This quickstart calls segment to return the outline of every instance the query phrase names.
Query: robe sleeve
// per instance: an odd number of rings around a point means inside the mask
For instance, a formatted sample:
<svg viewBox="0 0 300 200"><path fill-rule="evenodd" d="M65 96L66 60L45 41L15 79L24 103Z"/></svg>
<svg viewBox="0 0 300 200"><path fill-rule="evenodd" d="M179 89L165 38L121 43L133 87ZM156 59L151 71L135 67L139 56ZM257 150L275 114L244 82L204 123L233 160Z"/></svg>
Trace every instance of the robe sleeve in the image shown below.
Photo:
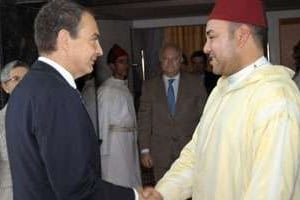
<svg viewBox="0 0 300 200"><path fill-rule="evenodd" d="M194 176L194 172L196 153L196 145L199 132L199 127L197 127L194 132L192 140L183 148L179 157L173 164L170 169L163 177L157 184L155 188L160 192L165 200L178 200L187 199L192 196L192 187Z"/></svg>
<svg viewBox="0 0 300 200"><path fill-rule="evenodd" d="M243 199L248 200L254 199L259 200L275 200L292 199L295 188L295 184L299 178L300 154L300 139L299 135L300 131L300 117L299 115L300 111L297 96L292 94L289 90L285 90L282 88L270 91L266 88L262 88L262 92L258 92L259 96L256 102L257 106L254 112L254 129L252 145L253 162L251 179L249 181L245 195Z"/></svg>
<svg viewBox="0 0 300 200"><path fill-rule="evenodd" d="M98 101L98 114L99 134L101 141L102 139L101 150L101 155L108 155L110 151L111 139L109 132L110 119L111 107L113 104L110 102L114 100L109 98L110 95L106 95L109 91L105 89L101 88L99 88L97 97Z"/></svg>

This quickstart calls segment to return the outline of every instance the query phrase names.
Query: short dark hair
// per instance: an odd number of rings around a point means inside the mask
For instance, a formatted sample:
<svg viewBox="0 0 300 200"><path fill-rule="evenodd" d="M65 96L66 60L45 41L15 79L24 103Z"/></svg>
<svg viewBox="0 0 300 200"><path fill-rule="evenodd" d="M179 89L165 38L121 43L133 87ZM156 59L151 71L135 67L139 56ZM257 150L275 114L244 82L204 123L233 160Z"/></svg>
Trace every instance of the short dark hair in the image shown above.
<svg viewBox="0 0 300 200"><path fill-rule="evenodd" d="M66 0L53 0L41 8L35 19L34 26L34 32L35 42L37 46L39 53L48 53L56 50L56 42L58 34L60 30L64 29L68 31L72 37L76 38L78 33L78 27L83 13L86 12L90 13L90 11L80 5L70 1Z"/></svg>
<svg viewBox="0 0 300 200"><path fill-rule="evenodd" d="M258 26L251 25L252 27L252 31L255 39L258 45L260 45L260 47L264 49L266 47L268 40L267 34L268 30L266 27Z"/></svg>
<svg viewBox="0 0 300 200"><path fill-rule="evenodd" d="M205 64L206 62L207 64L207 55L201 50L200 50L193 52L193 53L190 58L191 60L196 57L202 57Z"/></svg>
<svg viewBox="0 0 300 200"><path fill-rule="evenodd" d="M266 44L267 44L267 33L268 29L265 27L254 25L247 24L245 25L249 26L254 37L254 39L256 43L260 48L264 49ZM242 23L232 22L231 22L229 26L229 29L230 35L234 36L233 35L236 29L240 27Z"/></svg>

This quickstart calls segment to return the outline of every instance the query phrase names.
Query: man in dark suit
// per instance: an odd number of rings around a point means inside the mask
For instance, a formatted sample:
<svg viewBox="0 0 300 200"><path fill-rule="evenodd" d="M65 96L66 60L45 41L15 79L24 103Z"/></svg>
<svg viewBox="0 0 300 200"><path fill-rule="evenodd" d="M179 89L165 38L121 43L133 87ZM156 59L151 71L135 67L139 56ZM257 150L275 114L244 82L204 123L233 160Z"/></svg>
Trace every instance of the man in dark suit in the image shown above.
<svg viewBox="0 0 300 200"><path fill-rule="evenodd" d="M12 173L14 200L54 200L58 199L71 200L105 200L122 199L133 200L137 194L133 189L116 186L101 180L100 171L100 160L99 147L92 123L78 93L74 80L92 71L94 63L98 56L102 55L102 49L99 43L99 32L96 21L89 11L77 4L68 1L56 0L45 5L38 14L35 20L35 40L40 56L31 69L12 94L9 103L6 121L8 150Z"/></svg>
<svg viewBox="0 0 300 200"><path fill-rule="evenodd" d="M147 168L153 167L155 180L159 180L169 168L173 161L178 157L181 150L190 139L199 120L207 97L206 91L202 81L198 76L184 73L180 73L181 51L178 47L172 44L167 44L161 49L160 56L162 75L151 80L144 82L143 86L138 118L139 134L139 140L141 151L141 157L142 165ZM173 94L175 99L170 98Z"/></svg>

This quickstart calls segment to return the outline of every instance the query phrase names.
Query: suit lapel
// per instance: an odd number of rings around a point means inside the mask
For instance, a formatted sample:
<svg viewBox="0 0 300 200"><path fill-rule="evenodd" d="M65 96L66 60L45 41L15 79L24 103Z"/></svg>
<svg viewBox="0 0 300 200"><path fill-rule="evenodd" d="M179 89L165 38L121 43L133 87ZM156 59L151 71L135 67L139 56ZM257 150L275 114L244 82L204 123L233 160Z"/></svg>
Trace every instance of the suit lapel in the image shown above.
<svg viewBox="0 0 300 200"><path fill-rule="evenodd" d="M161 102L161 103L165 109L166 110L162 112L166 112L170 115L171 115L170 112L168 102L165 86L165 84L162 76L161 76L157 79L157 83L154 84L157 86L157 97L154 98L157 98L156 101Z"/></svg>
<svg viewBox="0 0 300 200"><path fill-rule="evenodd" d="M184 101L184 96L186 85L185 77L184 73L181 73L180 76L178 88L178 90L175 109L175 117L178 110L179 112L180 110L180 106L183 104L180 102Z"/></svg>

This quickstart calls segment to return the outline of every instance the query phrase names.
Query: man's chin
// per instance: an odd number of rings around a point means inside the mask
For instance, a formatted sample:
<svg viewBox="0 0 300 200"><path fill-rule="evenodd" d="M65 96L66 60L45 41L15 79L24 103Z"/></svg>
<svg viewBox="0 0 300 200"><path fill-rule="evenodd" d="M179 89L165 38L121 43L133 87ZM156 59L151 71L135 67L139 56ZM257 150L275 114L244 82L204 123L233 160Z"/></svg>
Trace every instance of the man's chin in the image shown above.
<svg viewBox="0 0 300 200"><path fill-rule="evenodd" d="M94 69L93 66L89 66L91 67L87 70L87 74L91 73Z"/></svg>
<svg viewBox="0 0 300 200"><path fill-rule="evenodd" d="M221 75L219 68L212 66L212 73L216 75Z"/></svg>
<svg viewBox="0 0 300 200"><path fill-rule="evenodd" d="M84 71L82 71L82 75L80 77L84 76L88 74L92 73L93 69L93 67L91 67L89 68Z"/></svg>
<svg viewBox="0 0 300 200"><path fill-rule="evenodd" d="M175 71L177 72L174 71L165 73L167 76L171 77L175 76L180 72L178 71L179 72Z"/></svg>

